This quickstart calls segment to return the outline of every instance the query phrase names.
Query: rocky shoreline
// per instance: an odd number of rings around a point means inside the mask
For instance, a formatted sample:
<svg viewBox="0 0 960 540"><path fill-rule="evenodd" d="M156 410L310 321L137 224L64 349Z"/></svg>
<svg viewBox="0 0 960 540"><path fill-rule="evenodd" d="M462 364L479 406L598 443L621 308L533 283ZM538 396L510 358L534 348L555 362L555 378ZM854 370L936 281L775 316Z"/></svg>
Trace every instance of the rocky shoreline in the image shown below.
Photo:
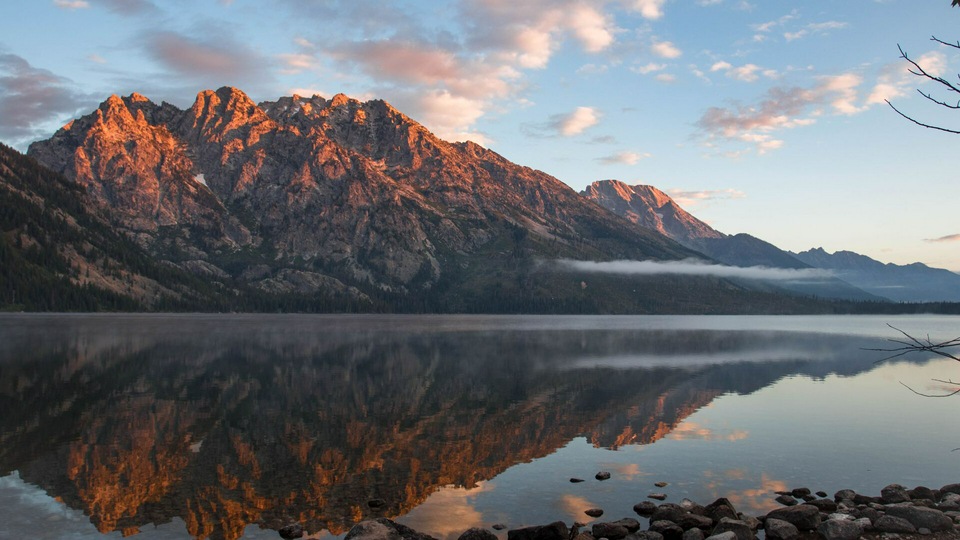
<svg viewBox="0 0 960 540"><path fill-rule="evenodd" d="M634 510L640 519L628 516L614 521L594 522L589 526L579 522L569 526L561 521L544 525L507 530L507 540L721 540L752 540L761 536L771 540L853 540L858 539L909 540L918 539L931 540L960 539L960 482L934 489L921 486L912 489L896 484L887 485L878 496L863 495L848 489L837 491L830 499L825 492L801 488L776 493L776 501L783 506L760 516L749 516L739 512L727 498L720 498L704 506L684 498L680 504L645 501L635 504ZM431 536L385 518L360 522L347 533L344 540L438 540ZM498 540L497 534L483 528L472 528L464 532L457 540ZM278 531L284 539L300 538L304 532L300 524L293 524ZM602 516L602 509L588 509L585 514L592 517ZM507 527L498 523L492 529L501 530Z"/></svg>

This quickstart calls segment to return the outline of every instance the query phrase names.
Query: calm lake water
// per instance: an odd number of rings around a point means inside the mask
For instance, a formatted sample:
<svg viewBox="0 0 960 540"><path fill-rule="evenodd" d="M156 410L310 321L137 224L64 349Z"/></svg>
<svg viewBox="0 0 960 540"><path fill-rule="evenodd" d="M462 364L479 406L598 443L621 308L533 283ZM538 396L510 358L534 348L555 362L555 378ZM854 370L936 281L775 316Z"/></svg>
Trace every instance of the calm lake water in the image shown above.
<svg viewBox="0 0 960 540"><path fill-rule="evenodd" d="M342 535L361 518L387 516L440 538L455 538L468 527L503 523L511 528L560 520L589 522L585 508L604 508L604 520L633 516L632 506L654 492L705 503L725 495L743 512L758 514L775 507L773 491L803 486L831 493L844 487L875 495L888 483L937 487L960 479L960 398L926 399L906 389L937 393L948 387L932 379L958 379L959 363L921 354L877 364L885 354L863 350L893 346L884 340L900 336L886 324L937 340L960 336L960 317L655 317L131 315L0 315L0 538L217 538L280 538L274 530L294 519L318 537ZM601 469L613 474L607 482L592 478ZM386 505L374 511L366 503L381 498Z"/></svg>

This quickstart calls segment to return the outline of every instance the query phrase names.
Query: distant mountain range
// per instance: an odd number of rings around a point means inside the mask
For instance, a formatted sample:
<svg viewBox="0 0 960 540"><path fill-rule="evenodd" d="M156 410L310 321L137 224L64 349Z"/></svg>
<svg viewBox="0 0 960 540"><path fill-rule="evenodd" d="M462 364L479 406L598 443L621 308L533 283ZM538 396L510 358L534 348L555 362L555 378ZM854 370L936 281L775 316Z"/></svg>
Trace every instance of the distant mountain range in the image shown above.
<svg viewBox="0 0 960 540"><path fill-rule="evenodd" d="M340 94L332 98L291 96L257 104L236 88L203 91L186 111L136 94L110 97L91 113L67 124L49 139L31 144L27 157L0 147L0 192L3 215L0 249L7 277L0 284L0 305L10 309L151 309L347 311L633 313L752 313L827 312L842 309L811 297L876 300L880 298L834 279L829 285L657 272L640 275L592 272L561 261L641 261L659 263L700 259L729 265L808 269L811 265L754 237L719 233L687 213L661 191L611 182L594 184L583 197L552 176L514 163L474 143L447 143L382 100L361 102ZM63 294L47 293L54 282Z"/></svg>
<svg viewBox="0 0 960 540"><path fill-rule="evenodd" d="M649 185L630 186L617 180L603 180L592 184L581 194L638 225L657 231L685 246L726 264L742 267L760 266L778 268L816 268L830 271L836 278L813 283L781 283L782 287L802 293L831 298L864 299L886 299L902 302L960 302L960 275L946 270L931 268L919 263L903 266L882 263L865 256L843 250L832 255L819 248L799 253L784 251L771 244L747 234L727 235L716 230L687 212L665 193Z"/></svg>

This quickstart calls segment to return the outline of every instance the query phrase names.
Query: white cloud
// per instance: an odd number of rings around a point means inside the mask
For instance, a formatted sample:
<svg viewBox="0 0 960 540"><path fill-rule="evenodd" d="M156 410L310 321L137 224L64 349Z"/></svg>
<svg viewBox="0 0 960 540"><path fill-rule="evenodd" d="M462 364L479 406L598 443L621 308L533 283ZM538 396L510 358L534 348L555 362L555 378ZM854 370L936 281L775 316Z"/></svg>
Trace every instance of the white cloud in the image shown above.
<svg viewBox="0 0 960 540"><path fill-rule="evenodd" d="M663 6L667 0L629 0L628 7L640 13L645 18L653 20L659 19L664 15Z"/></svg>
<svg viewBox="0 0 960 540"><path fill-rule="evenodd" d="M663 58L672 59L678 58L682 55L682 51L671 42L667 41L655 42L651 46L651 50L654 54Z"/></svg>
<svg viewBox="0 0 960 540"><path fill-rule="evenodd" d="M655 79L660 82L667 83L672 83L676 82L676 76L672 74L665 73L661 73L656 75Z"/></svg>
<svg viewBox="0 0 960 540"><path fill-rule="evenodd" d="M866 100L867 105L881 104L888 100L903 96L916 84L922 81L909 72L910 65L903 60L889 64L883 68ZM916 61L923 69L935 77L941 76L947 69L946 57L938 51L931 51L920 56Z"/></svg>
<svg viewBox="0 0 960 540"><path fill-rule="evenodd" d="M626 260L601 262L562 259L555 261L560 270L579 272L628 275L664 275L709 276L724 278L772 281L813 281L831 278L832 274L828 270L818 269L800 269L774 268L759 266L743 268L709 263L695 259L690 259L679 261L638 261Z"/></svg>
<svg viewBox="0 0 960 540"><path fill-rule="evenodd" d="M728 62L724 61L718 61L711 66L710 71L713 72L723 71L728 78L745 82L755 82L759 79L761 75L767 78L776 78L778 75L777 70L765 69L755 64L750 63L739 66L734 66Z"/></svg>
<svg viewBox="0 0 960 540"><path fill-rule="evenodd" d="M284 74L297 74L307 70L315 69L317 65L316 60L312 55L299 53L278 54L278 57L286 67L280 71Z"/></svg>
<svg viewBox="0 0 960 540"><path fill-rule="evenodd" d="M630 68L630 71L640 74L644 75L664 70L667 67L666 64L658 64L652 62L642 66L635 66Z"/></svg>
<svg viewBox="0 0 960 540"><path fill-rule="evenodd" d="M591 107L577 107L573 112L566 114L552 116L549 126L560 134L567 137L577 135L583 132L587 129L599 123L600 115L598 111Z"/></svg>

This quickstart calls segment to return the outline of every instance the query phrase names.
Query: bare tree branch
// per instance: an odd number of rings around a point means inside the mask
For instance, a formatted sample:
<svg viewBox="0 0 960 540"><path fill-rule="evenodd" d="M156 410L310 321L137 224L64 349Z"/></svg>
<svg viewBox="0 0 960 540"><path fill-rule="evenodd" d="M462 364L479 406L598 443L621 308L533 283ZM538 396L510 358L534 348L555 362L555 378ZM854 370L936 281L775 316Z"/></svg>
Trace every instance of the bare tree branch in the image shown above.
<svg viewBox="0 0 960 540"><path fill-rule="evenodd" d="M960 131L922 123L916 120L897 109L888 99L884 101L897 113L904 118L922 127L942 131L949 133L956 134L960 134Z"/></svg>

